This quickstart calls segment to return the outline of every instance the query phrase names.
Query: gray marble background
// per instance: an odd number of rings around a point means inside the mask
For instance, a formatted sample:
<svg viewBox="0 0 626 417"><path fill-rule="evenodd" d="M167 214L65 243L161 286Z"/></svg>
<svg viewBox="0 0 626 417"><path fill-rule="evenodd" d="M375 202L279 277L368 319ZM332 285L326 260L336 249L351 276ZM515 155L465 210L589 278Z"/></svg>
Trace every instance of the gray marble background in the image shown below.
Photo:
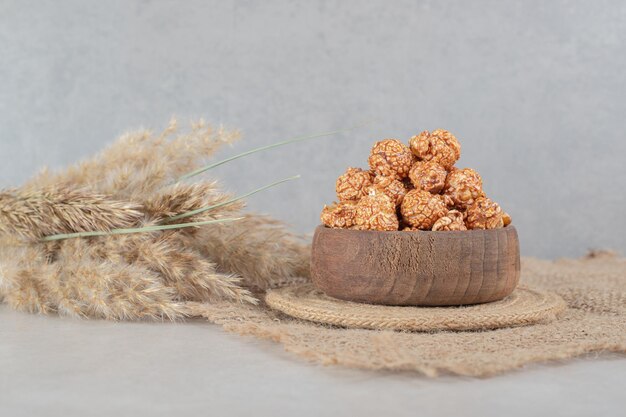
<svg viewBox="0 0 626 417"><path fill-rule="evenodd" d="M335 178L348 166L364 166L370 144L386 136L406 139L420 130L444 127L456 134L464 147L460 165L477 168L484 178L486 192L512 214L521 236L523 254L543 257L580 256L590 248L612 248L626 253L625 187L626 2L619 0L587 1L249 1L1 1L0 15L0 186L16 186L43 165L59 167L95 152L125 130L143 126L161 130L173 114L183 122L199 117L243 130L246 139L224 155L295 136L346 127L371 119L373 123L352 132L284 148L241 160L216 172L230 189L242 193L263 184L300 172L304 178L250 199L250 208L280 217L302 233L312 231L323 203L333 201Z"/></svg>

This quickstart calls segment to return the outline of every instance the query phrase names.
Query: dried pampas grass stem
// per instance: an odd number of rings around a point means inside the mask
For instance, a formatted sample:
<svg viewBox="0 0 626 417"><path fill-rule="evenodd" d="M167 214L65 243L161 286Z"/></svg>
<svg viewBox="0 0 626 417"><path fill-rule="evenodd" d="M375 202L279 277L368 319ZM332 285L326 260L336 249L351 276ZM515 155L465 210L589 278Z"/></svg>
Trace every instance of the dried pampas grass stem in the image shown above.
<svg viewBox="0 0 626 417"><path fill-rule="evenodd" d="M116 228L126 228L134 225L144 217L140 205L135 203L118 201L108 198L102 194L82 189L77 190L66 187L46 187L39 189L12 190L0 193L0 234L14 234L22 238L36 240L48 235L70 232L107 231Z"/></svg>
<svg viewBox="0 0 626 417"><path fill-rule="evenodd" d="M222 219L202 221L178 224L148 226L140 228L116 229L108 231L102 231L80 232L47 236L41 239L45 242L77 238L93 237L106 236L121 235L152 232L195 227L218 223L222 223L240 220L243 218L229 218L227 219Z"/></svg>
<svg viewBox="0 0 626 417"><path fill-rule="evenodd" d="M210 206L201 208L165 219L163 222L165 223L179 220L193 216L199 214L225 206L236 202L260 192L273 187L282 183L300 178L300 175L296 175L267 185L235 198Z"/></svg>
<svg viewBox="0 0 626 417"><path fill-rule="evenodd" d="M148 217L160 224L164 219L172 217L195 210L202 207L213 206L233 198L233 197L221 191L218 185L215 181L208 181L200 183L191 183L193 184L182 183L171 186L158 191L155 195L148 198L143 202L144 209ZM239 212L244 206L243 201L239 201L213 209L208 213L201 215L193 216L194 221L200 221L228 217L233 215L237 216Z"/></svg>
<svg viewBox="0 0 626 417"><path fill-rule="evenodd" d="M226 194L214 180L202 180L193 184L177 183L181 179L190 178L211 168L256 152L311 138L331 135L342 130L298 138L258 148L210 165L203 160L238 138L238 132L213 128L201 121L192 125L189 132L177 133L177 124L173 121L161 134L145 130L128 133L94 158L57 173L44 171L21 188L0 192L0 301L24 311L116 320L174 320L197 315L198 306L217 301L253 304L258 302L257 291L308 278L309 251L307 242L288 232L282 223L266 217L242 212L245 198L300 176L291 177L265 186L240 196Z"/></svg>

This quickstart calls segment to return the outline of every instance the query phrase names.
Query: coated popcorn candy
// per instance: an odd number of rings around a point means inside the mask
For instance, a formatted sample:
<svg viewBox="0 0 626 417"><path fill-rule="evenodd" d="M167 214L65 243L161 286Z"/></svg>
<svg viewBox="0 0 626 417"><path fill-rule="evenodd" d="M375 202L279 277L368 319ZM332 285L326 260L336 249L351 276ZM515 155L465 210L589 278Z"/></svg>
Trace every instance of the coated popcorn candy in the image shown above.
<svg viewBox="0 0 626 417"><path fill-rule="evenodd" d="M323 208L321 216L322 222L326 227L365 230L388 231L399 230L413 232L428 230L437 231L464 231L470 229L490 229L509 226L512 218L484 194L482 178L476 171L470 168L458 169L453 165L460 157L460 143L449 131L439 129L431 132L425 131L409 139L409 147L396 139L386 139L375 143L369 155L370 171L350 167L336 182L336 190L339 201Z"/></svg>
<svg viewBox="0 0 626 417"><path fill-rule="evenodd" d="M399 229L399 223L394 202L388 196L383 193L375 193L364 197L356 205L355 223L354 228L361 230L393 231Z"/></svg>
<svg viewBox="0 0 626 417"><path fill-rule="evenodd" d="M372 186L368 187L368 194L377 193L381 192L388 195L397 207L401 204L404 197L408 191L404 182L393 177L375 176Z"/></svg>
<svg viewBox="0 0 626 417"><path fill-rule="evenodd" d="M407 177L415 158L410 149L400 141L396 139L386 139L376 143L371 150L369 158L369 164L372 171L379 175L387 177L395 177L402 179Z"/></svg>
<svg viewBox="0 0 626 417"><path fill-rule="evenodd" d="M448 131L442 129L438 129L431 132L427 131L423 131L418 135L412 137L409 141L410 148L413 153L418 159L426 161L432 161L438 163L446 169L451 169L460 156L461 147L455 136Z"/></svg>
<svg viewBox="0 0 626 417"><path fill-rule="evenodd" d="M367 195L367 188L372 185L372 176L370 172L357 168L348 168L346 172L337 179L336 184L336 193L339 200L343 202L348 201L357 201L363 196Z"/></svg>
<svg viewBox="0 0 626 417"><path fill-rule="evenodd" d="M460 231L467 230L463 217L463 213L457 210L450 210L447 214L436 221L432 227L432 231Z"/></svg>
<svg viewBox="0 0 626 417"><path fill-rule="evenodd" d="M475 202L467 208L466 217L466 224L469 229L492 229L504 227L504 218L505 214L499 205L490 199L485 197L475 199ZM509 219L511 218L507 215Z"/></svg>
<svg viewBox="0 0 626 417"><path fill-rule="evenodd" d="M427 191L437 195L444 187L446 178L448 173L445 168L436 162L432 161L416 161L409 172L409 177L412 184L415 188Z"/></svg>
<svg viewBox="0 0 626 417"><path fill-rule="evenodd" d="M450 196L443 194L437 194L437 195L449 209L453 209L454 207L454 202Z"/></svg>
<svg viewBox="0 0 626 417"><path fill-rule="evenodd" d="M469 168L463 169L453 169L447 176L444 187L443 194L451 199L451 200L456 208L463 209L474 203L475 200L480 197L484 197L484 193L482 189L482 180L479 174L475 171Z"/></svg>
<svg viewBox="0 0 626 417"><path fill-rule="evenodd" d="M437 220L444 216L448 211L447 207L440 197L432 194L427 191L414 189L408 192L403 201L401 207L401 212L403 221L413 228L424 230L430 230Z"/></svg>
<svg viewBox="0 0 626 417"><path fill-rule="evenodd" d="M325 205L321 215L321 221L325 226L333 228L351 228L354 224L356 212L356 204L351 202L341 202L339 203L334 203L328 206Z"/></svg>

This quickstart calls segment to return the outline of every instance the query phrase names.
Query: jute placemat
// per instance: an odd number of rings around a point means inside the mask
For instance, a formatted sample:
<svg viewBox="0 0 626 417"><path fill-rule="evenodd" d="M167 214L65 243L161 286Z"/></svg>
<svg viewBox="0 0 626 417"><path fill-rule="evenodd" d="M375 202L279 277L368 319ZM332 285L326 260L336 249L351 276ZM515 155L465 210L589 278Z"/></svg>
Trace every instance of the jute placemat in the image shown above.
<svg viewBox="0 0 626 417"><path fill-rule="evenodd" d="M309 283L272 290L268 293L265 300L268 306L291 316L318 323L345 327L378 330L423 331L452 330L484 330L552 322L567 306L560 296L549 292L536 290L525 287L519 287L509 296L501 301L477 305L457 307L418 307L373 305L350 302L329 297Z"/></svg>
<svg viewBox="0 0 626 417"><path fill-rule="evenodd" d="M526 258L522 260L522 285L542 291L554 292L567 302L567 309L554 321L526 326L477 331L400 332L391 330L373 330L341 328L294 318L273 310L262 304L258 306L246 306L230 303L195 305L195 314L201 315L233 332L270 340L283 344L286 350L312 362L374 370L395 370L414 371L430 376L453 374L484 377L523 367L531 363L563 360L591 353L614 352L626 355L626 258L602 256L589 259L546 261Z"/></svg>

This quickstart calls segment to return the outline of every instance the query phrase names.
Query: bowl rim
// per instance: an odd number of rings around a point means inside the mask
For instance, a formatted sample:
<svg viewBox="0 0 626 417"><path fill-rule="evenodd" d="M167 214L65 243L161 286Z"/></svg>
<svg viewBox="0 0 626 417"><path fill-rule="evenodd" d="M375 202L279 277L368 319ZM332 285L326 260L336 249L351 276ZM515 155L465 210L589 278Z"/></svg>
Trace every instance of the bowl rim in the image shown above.
<svg viewBox="0 0 626 417"><path fill-rule="evenodd" d="M367 230L348 229L338 228L333 228L326 226L323 224L319 224L315 230L325 230L340 233L351 233L358 234L356 233L377 235L382 234L390 235L399 234L409 236L413 233L419 234L420 233L425 234L442 235L440 234L451 235L469 234L490 233L496 233L511 229L517 232L517 230L513 224L501 228L491 229L475 229L459 231L439 231L425 230L405 231L399 230L389 231Z"/></svg>

